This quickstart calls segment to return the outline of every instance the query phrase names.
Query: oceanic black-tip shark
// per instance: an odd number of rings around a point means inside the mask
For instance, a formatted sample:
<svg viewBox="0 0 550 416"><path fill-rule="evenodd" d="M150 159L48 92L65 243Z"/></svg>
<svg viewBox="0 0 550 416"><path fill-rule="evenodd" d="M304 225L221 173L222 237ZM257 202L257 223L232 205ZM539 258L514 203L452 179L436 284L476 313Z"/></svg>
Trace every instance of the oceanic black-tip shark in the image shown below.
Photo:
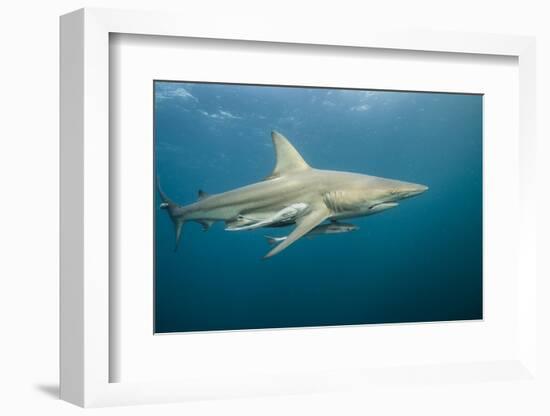
<svg viewBox="0 0 550 416"><path fill-rule="evenodd" d="M397 206L397 201L425 192L429 188L423 185L361 174L355 173L314 169L309 166L298 152L283 135L274 131L272 137L276 158L275 168L269 176L262 181L219 194L208 195L199 190L199 201L184 206L173 203L159 187L162 202L161 207L167 210L175 227L177 248L184 223L194 221L201 223L206 231L215 221L225 221L227 230L258 228L253 225L260 223L260 227L297 225L287 238L268 252L265 258L271 257L280 252L325 221L345 219L370 215Z"/></svg>

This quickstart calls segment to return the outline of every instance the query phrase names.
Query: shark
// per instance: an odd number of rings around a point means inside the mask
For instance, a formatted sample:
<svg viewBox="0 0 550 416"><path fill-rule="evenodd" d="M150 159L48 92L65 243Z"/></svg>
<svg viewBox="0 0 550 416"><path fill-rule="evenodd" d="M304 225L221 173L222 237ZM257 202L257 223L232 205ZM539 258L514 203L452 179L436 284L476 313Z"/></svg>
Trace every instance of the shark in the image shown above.
<svg viewBox="0 0 550 416"><path fill-rule="evenodd" d="M273 257L287 248L325 221L335 221L372 215L398 206L400 201L424 193L429 188L425 185L358 173L317 169L310 166L288 139L277 131L271 133L275 154L275 166L270 175L258 182L221 193L211 195L199 190L198 201L185 205L180 205L171 200L163 191L157 181L161 201L160 208L165 209L173 223L175 230L175 251L178 247L184 224L192 221L200 223L206 232L215 222L221 221L225 222L227 229L238 228L242 225L253 225L244 229L254 228L255 223L265 221L259 227L296 226L286 238L268 252L263 258ZM301 207L288 216L285 210L290 207Z"/></svg>

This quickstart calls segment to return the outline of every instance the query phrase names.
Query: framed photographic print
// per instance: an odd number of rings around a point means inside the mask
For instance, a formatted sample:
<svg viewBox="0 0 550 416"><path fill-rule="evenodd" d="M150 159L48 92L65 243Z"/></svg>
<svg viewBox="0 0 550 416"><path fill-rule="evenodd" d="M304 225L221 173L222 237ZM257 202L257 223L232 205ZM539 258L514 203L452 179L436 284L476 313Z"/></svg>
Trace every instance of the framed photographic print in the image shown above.
<svg viewBox="0 0 550 416"><path fill-rule="evenodd" d="M218 330L482 319L482 95L227 84L215 83L155 81L155 149L158 186L155 228L155 333ZM379 176L359 173L366 170ZM189 201L185 206L174 201Z"/></svg>
<svg viewBox="0 0 550 416"><path fill-rule="evenodd" d="M228 25L179 24L178 17L166 14L85 9L61 18L61 397L84 407L288 393L317 392L429 383L532 380L536 370L534 236L535 220L524 211L532 192L534 88L534 50L532 38L484 35L403 33L326 34L322 27L304 37L297 27L282 33L275 28L250 26L247 36L234 35Z"/></svg>

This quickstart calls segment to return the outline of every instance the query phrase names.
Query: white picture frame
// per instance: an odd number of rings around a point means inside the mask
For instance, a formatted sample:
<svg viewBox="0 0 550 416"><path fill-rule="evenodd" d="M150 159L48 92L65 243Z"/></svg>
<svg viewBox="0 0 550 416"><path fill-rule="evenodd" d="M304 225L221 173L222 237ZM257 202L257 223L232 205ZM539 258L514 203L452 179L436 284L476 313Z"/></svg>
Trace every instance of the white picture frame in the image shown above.
<svg viewBox="0 0 550 416"><path fill-rule="evenodd" d="M220 19L207 25L200 19L189 19L182 25L182 17L174 14L100 9L83 9L61 17L61 318L60 358L61 362L61 398L82 407L178 401L195 398L247 396L257 394L315 392L340 388L352 379L357 383L396 379L396 369L380 369L365 376L343 370L326 376L297 380L293 374L282 374L278 380L257 379L235 384L230 374L221 374L217 379L136 383L110 382L109 363L116 359L109 347L110 327L109 309L110 305L109 210L110 159L109 152L109 36L113 33L236 40L255 42L279 42L283 44L328 45L339 47L376 48L463 54L505 55L517 58L519 67L519 162L520 206L518 222L518 275L521 279L517 294L519 355L515 358L500 364L510 374L517 374L517 381L537 376L536 354L536 219L529 207L534 206L535 80L535 42L533 38L503 35L453 33L352 31L332 33L320 28L302 32L298 27L287 27L283 33L276 22L271 25L249 22L248 26L239 26L238 34L231 23ZM419 371L422 378L431 378L434 373L449 371L466 381L477 382L467 370L470 364L459 365L449 363ZM471 364L476 368L488 368L494 362Z"/></svg>

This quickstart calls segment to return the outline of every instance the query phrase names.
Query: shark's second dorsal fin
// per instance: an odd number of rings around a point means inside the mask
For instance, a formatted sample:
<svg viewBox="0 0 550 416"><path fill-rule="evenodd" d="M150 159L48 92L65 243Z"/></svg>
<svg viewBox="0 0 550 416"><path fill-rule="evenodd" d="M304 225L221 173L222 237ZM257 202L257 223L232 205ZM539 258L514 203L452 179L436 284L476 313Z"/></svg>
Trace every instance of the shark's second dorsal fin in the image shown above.
<svg viewBox="0 0 550 416"><path fill-rule="evenodd" d="M209 197L210 195L202 190L198 190L198 200L201 200Z"/></svg>
<svg viewBox="0 0 550 416"><path fill-rule="evenodd" d="M310 169L309 165L304 160L298 152L283 135L275 131L272 132L272 137L276 158L276 164L272 173L265 179L271 179L279 177L291 172L295 172Z"/></svg>

